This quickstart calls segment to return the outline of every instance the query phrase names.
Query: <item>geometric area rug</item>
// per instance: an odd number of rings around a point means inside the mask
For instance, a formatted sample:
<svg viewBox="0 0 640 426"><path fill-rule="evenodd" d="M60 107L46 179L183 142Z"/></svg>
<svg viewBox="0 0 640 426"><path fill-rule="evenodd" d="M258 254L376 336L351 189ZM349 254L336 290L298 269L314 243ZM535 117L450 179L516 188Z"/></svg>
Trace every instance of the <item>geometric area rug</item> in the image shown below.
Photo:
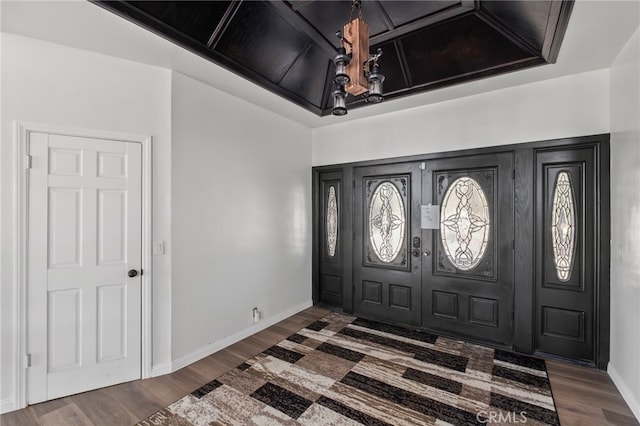
<svg viewBox="0 0 640 426"><path fill-rule="evenodd" d="M420 331L334 313L322 318L137 424L142 426L259 425L486 425L500 424L559 425L544 360L469 343Z"/></svg>

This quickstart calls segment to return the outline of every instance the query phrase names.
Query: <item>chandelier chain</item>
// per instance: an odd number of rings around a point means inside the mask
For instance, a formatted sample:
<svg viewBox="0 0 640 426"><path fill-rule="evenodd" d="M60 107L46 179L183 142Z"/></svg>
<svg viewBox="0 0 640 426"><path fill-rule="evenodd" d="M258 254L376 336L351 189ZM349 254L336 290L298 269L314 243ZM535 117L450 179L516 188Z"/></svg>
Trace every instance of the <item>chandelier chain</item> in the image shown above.
<svg viewBox="0 0 640 426"><path fill-rule="evenodd" d="M352 0L349 21L350 23L353 19L353 17L355 9L358 9L358 17L359 19L363 19L363 14L361 6L361 1L359 0Z"/></svg>

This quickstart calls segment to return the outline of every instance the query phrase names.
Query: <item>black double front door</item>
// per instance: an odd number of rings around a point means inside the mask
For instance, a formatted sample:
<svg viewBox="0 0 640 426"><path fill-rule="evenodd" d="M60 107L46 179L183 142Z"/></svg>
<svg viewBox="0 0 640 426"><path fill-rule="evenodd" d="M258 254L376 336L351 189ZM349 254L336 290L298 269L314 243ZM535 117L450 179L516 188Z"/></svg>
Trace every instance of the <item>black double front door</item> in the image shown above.
<svg viewBox="0 0 640 426"><path fill-rule="evenodd" d="M529 353L552 354L605 367L609 357L609 204L608 135L602 135L461 152L315 168L314 265L314 301L366 318L414 326L446 335Z"/></svg>
<svg viewBox="0 0 640 426"><path fill-rule="evenodd" d="M508 153L494 154L355 168L354 174L355 187L354 228L354 310L357 315L420 326L442 333L508 345L512 340L513 282L513 202L512 155Z"/></svg>

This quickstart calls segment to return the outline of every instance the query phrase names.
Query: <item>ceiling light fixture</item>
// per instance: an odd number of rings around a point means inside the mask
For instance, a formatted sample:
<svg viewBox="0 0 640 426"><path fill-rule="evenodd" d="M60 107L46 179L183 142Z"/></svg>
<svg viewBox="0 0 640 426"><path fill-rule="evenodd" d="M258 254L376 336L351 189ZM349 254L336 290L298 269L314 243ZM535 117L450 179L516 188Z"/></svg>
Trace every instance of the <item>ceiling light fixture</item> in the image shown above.
<svg viewBox="0 0 640 426"><path fill-rule="evenodd" d="M339 116L347 114L346 99L348 94L355 96L363 95L367 103L380 103L383 99L383 84L385 77L381 74L378 60L382 54L382 50L378 48L376 54L369 55L369 35L368 26L362 18L361 0L352 0L350 22L344 25L342 32L338 30L336 34L340 40L341 47L339 47L338 52L334 59L336 73L333 80L337 88L333 92L334 107L332 113ZM359 17L352 19L354 13L357 8Z"/></svg>

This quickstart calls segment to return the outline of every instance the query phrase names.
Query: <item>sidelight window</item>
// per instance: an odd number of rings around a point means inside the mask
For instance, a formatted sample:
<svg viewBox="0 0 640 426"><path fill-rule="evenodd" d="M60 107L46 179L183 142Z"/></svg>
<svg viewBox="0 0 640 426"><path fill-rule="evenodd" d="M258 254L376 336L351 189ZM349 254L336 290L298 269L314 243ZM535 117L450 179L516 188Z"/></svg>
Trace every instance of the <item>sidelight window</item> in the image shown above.
<svg viewBox="0 0 640 426"><path fill-rule="evenodd" d="M558 279L563 282L569 281L573 264L574 250L576 238L575 231L576 218L571 181L567 172L560 172L557 176L554 188L552 211L551 231L554 262Z"/></svg>
<svg viewBox="0 0 640 426"><path fill-rule="evenodd" d="M459 270L468 271L476 267L482 259L486 251L490 236L490 225L489 208L486 195L478 182L470 177L462 177L455 180L448 188L441 203L441 222L440 235L442 244L449 261Z"/></svg>
<svg viewBox="0 0 640 426"><path fill-rule="evenodd" d="M405 231L406 219L404 202L396 186L391 181L385 181L379 184L370 200L369 211L369 236L372 247L377 257L384 263L390 263L395 259L403 246L405 238Z"/></svg>
<svg viewBox="0 0 640 426"><path fill-rule="evenodd" d="M329 257L334 257L336 252L338 232L338 208L335 188L333 185L329 187L327 203L326 220L326 229L327 249Z"/></svg>

